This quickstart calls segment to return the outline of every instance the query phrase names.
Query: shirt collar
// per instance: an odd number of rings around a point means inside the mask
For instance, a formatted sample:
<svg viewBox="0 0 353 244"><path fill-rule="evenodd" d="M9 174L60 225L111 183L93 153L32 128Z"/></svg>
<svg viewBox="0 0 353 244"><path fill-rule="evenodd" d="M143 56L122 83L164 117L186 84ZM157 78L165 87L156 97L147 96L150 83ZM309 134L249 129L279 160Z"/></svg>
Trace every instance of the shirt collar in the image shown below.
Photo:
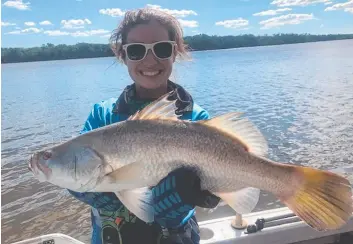
<svg viewBox="0 0 353 244"><path fill-rule="evenodd" d="M126 87L125 88L117 100L113 109L113 113L118 113L130 115L134 114L137 111L148 104L154 100L136 100L136 91L135 84L131 84ZM180 85L168 80L167 86L168 92L173 91L169 98L176 99L176 107L177 105L176 115L180 115L186 112L191 112L193 109L193 99L191 95Z"/></svg>

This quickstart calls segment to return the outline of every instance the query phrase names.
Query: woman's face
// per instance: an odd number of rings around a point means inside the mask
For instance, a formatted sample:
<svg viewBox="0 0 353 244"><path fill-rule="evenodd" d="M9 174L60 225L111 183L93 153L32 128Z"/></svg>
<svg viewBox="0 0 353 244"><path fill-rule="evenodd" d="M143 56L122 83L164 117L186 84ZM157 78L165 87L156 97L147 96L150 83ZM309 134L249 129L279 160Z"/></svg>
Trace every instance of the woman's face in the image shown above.
<svg viewBox="0 0 353 244"><path fill-rule="evenodd" d="M127 65L129 74L134 81L136 85L142 88L150 90L161 88L166 86L168 78L171 75L173 64L175 60L175 50L173 46L173 52L170 58L161 60L156 57L150 49L143 60L137 61L131 61L127 58L127 54L125 52L125 64ZM132 43L142 43L149 44L160 41L169 41L169 37L168 32L165 28L156 21L151 21L147 24L141 24L136 26L130 30L127 36L127 44Z"/></svg>

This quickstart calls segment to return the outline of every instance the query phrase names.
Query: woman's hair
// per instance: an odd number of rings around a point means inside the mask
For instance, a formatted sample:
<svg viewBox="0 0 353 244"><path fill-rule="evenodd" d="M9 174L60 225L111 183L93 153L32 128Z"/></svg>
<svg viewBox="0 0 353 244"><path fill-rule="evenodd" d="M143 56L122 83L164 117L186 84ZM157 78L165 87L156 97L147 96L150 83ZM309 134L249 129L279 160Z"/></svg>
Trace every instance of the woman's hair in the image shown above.
<svg viewBox="0 0 353 244"><path fill-rule="evenodd" d="M169 39L176 42L177 46L177 56L184 58L188 57L187 47L184 43L183 36L183 31L180 24L177 19L173 16L166 13L160 10L150 8L146 7L141 9L127 11L123 19L119 25L113 32L110 38L110 42L111 48L115 55L119 61L124 61L124 53L122 49L122 45L126 44L127 35L131 29L140 24L146 24L153 20L158 21L161 25L165 27L168 32Z"/></svg>

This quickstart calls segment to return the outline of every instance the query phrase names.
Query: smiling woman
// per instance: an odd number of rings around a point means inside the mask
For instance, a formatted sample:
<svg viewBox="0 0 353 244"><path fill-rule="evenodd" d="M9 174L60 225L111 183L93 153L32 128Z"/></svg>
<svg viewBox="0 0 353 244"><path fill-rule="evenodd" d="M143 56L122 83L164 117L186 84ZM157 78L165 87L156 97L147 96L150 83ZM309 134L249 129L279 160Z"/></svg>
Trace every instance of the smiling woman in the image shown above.
<svg viewBox="0 0 353 244"><path fill-rule="evenodd" d="M161 96L170 92L176 100L177 109L176 113L183 119L194 121L208 119L208 112L196 104L190 94L181 86L173 82L169 78L172 72L174 62L179 57L183 58L188 56L184 42L182 29L176 18L162 11L149 8L126 12L123 20L111 36L111 47L117 59L126 65L133 84L126 87L119 97L108 99L94 105L81 133L93 130L103 126L125 120ZM181 169L171 173L160 181L156 186L151 189L151 194L153 199L154 223L146 223L138 218L125 207L122 199L118 199L114 193L69 192L74 196L92 207L92 225L93 229L92 240L93 244L108 243L173 243L177 244L188 243L196 244L200 241L199 228L195 216L195 207L213 208L217 205L220 199L207 191L200 191L200 180L196 173ZM125 199L131 203L137 204L135 199ZM89 169L89 160L85 162L85 169ZM139 206L134 206L135 210L140 211Z"/></svg>
<svg viewBox="0 0 353 244"><path fill-rule="evenodd" d="M187 58L186 46L184 43L182 30L179 22L172 16L164 12L149 8L147 8L142 11L136 12L127 12L124 19L119 26L114 32L111 38L112 49L119 60L126 64L130 75L134 81L136 86L137 95L142 96L148 90L150 95L156 98L166 93L167 89L167 81L172 71L173 64L177 57Z"/></svg>

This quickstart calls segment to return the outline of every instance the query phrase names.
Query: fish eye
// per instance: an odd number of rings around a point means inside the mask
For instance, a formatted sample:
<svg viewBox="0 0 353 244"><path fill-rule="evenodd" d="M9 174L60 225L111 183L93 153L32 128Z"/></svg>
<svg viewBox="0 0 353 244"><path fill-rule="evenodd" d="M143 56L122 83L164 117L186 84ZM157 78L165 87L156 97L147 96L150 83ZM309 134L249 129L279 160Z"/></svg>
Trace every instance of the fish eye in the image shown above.
<svg viewBox="0 0 353 244"><path fill-rule="evenodd" d="M46 151L46 152L43 153L43 159L46 160L50 159L52 155L51 153Z"/></svg>

